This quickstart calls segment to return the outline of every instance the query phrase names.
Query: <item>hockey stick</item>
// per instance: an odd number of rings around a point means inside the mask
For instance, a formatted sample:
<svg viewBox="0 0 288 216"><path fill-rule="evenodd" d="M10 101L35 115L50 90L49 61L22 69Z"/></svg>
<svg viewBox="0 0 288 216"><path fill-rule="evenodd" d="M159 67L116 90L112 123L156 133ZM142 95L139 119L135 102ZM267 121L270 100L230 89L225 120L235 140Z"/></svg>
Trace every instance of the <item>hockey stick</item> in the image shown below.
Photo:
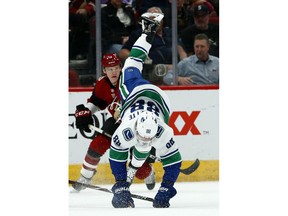
<svg viewBox="0 0 288 216"><path fill-rule="evenodd" d="M103 191L104 192L113 193L112 191L106 188L104 188L94 185L87 184L71 180L69 180L69 184L71 184L76 183L91 189ZM131 197L134 198L147 201L153 202L155 200L152 198L143 196L134 194L131 194Z"/></svg>
<svg viewBox="0 0 288 216"><path fill-rule="evenodd" d="M105 132L101 129L97 127L96 127L93 125L88 125L89 127L89 129L93 130L110 138L113 137L111 135Z"/></svg>
<svg viewBox="0 0 288 216"><path fill-rule="evenodd" d="M199 159L196 159L194 163L190 166L189 167L184 169L180 169L180 172L186 175L190 175L191 174L195 171L196 171L200 164L200 163ZM112 137L111 135L105 132L101 129L97 127L96 127L93 125L89 125L89 127L90 129L95 131L106 136L110 138ZM155 159L159 159L157 160L162 161L158 158Z"/></svg>
<svg viewBox="0 0 288 216"><path fill-rule="evenodd" d="M197 158L192 165L187 168L183 169L180 169L180 172L186 175L189 175L195 171L196 171L200 164L200 162L198 158Z"/></svg>

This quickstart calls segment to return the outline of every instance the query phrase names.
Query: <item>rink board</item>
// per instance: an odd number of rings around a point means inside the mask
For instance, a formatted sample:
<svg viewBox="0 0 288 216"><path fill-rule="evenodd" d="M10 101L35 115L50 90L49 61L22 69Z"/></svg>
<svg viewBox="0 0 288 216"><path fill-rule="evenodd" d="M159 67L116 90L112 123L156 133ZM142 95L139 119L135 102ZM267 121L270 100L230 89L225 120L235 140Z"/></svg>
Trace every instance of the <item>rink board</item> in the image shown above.
<svg viewBox="0 0 288 216"><path fill-rule="evenodd" d="M172 87L164 89L171 101L171 116L169 124L174 130L175 137L175 141L178 145L182 156L183 161L182 168L189 166L197 158L201 161L201 165L197 171L192 175L186 176L182 174L179 176L178 181L198 181L219 180L219 88L214 86L210 87L197 86L195 87ZM75 128L75 119L74 114L76 105L86 102L91 94L92 88L70 88L69 93L69 178L74 180L78 178L82 163L88 148L89 144L96 133L86 133ZM107 182L114 181L109 165L108 154L109 156L109 149L102 157L97 169L98 172L94 179L98 182ZM95 125L101 128L103 123L104 116L101 112L94 115L94 119ZM158 162L153 165L159 178L162 176L163 170L160 163Z"/></svg>
<svg viewBox="0 0 288 216"><path fill-rule="evenodd" d="M203 160L205 161L200 161L200 165L196 171L189 175L187 175L180 173L179 178L178 176L177 182L185 182L208 181L219 181L219 160ZM99 164L97 170L97 174L93 178L93 183L98 184L111 184L115 182L114 177L111 172L110 165L106 163L107 164ZM76 180L80 177L80 173L81 165L69 165L69 180ZM160 162L155 162L153 166L156 176L156 182L161 182L161 179L164 173L164 171ZM183 161L181 168L186 168L191 165L195 161ZM138 180L140 179L135 178L134 183L143 183L143 180Z"/></svg>

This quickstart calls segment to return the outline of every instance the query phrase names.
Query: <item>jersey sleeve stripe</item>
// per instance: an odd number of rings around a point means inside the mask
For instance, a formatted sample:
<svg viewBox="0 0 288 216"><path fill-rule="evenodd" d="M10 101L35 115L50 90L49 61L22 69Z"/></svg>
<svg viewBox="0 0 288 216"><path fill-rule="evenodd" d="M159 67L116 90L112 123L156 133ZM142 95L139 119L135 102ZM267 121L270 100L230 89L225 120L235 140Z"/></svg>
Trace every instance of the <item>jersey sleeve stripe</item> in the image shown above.
<svg viewBox="0 0 288 216"><path fill-rule="evenodd" d="M176 153L180 151L177 149L175 150L174 151L167 154L163 156L160 156L161 160L165 159L171 156L172 155L176 154Z"/></svg>
<svg viewBox="0 0 288 216"><path fill-rule="evenodd" d="M109 154L109 158L114 161L118 161L123 162L127 160L128 158L128 151L118 151L114 148L110 148Z"/></svg>
<svg viewBox="0 0 288 216"><path fill-rule="evenodd" d="M182 160L181 156L179 151L178 150L175 154L171 155L168 157L167 157L164 159L161 158L161 160L163 167L170 166L177 163L180 163Z"/></svg>

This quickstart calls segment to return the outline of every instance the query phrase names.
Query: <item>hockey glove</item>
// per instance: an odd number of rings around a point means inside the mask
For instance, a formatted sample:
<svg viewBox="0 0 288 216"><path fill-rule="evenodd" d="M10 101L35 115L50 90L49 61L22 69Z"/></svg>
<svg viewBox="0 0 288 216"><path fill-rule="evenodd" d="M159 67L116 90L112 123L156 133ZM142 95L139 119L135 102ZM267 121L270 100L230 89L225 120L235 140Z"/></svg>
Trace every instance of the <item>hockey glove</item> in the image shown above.
<svg viewBox="0 0 288 216"><path fill-rule="evenodd" d="M106 133L111 135L112 136L118 127L119 125L119 123L116 123L115 119L112 117L109 118L103 123L102 130Z"/></svg>
<svg viewBox="0 0 288 216"><path fill-rule="evenodd" d="M130 207L134 208L135 207L134 202L131 196L131 194L129 188L129 183L125 181L119 181L112 187L112 191L114 195L112 200L112 204L114 208L126 208Z"/></svg>
<svg viewBox="0 0 288 216"><path fill-rule="evenodd" d="M150 151L150 155L146 158L145 162L148 163L155 163L156 159L157 159L156 155L156 151L155 147L152 147Z"/></svg>
<svg viewBox="0 0 288 216"><path fill-rule="evenodd" d="M106 110L106 113L108 113L108 119L110 116L111 113L111 117L112 117L116 120L114 121L118 121L118 118L119 120L122 104L121 106L120 101L114 101L109 105L107 106L105 110Z"/></svg>
<svg viewBox="0 0 288 216"><path fill-rule="evenodd" d="M161 186L156 195L153 202L153 207L156 208L169 208L170 205L169 200L177 194L177 192L176 190L171 184L163 182L162 184L161 182Z"/></svg>
<svg viewBox="0 0 288 216"><path fill-rule="evenodd" d="M81 129L82 129L87 132L91 132L91 131L88 126L89 124L93 125L93 120L91 111L82 104L81 104L76 107L75 115L76 121L76 128Z"/></svg>

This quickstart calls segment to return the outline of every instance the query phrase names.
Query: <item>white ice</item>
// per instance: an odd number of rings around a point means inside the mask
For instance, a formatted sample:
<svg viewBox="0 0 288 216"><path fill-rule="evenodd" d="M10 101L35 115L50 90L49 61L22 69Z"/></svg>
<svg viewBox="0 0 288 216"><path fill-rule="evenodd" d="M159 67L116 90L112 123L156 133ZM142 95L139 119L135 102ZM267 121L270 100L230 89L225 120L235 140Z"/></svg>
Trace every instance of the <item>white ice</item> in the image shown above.
<svg viewBox="0 0 288 216"><path fill-rule="evenodd" d="M129 215L142 216L163 215L168 216L219 216L219 181L214 181L212 182L183 182L185 183L176 182L174 186L177 191L177 195L170 200L170 207L166 209L157 209L152 207L152 202L136 199L134 197L135 208L116 209L111 205L112 194L106 192L94 190L88 188L78 193L72 193L73 189L70 187L69 202L69 216L95 216L99 215L104 216L125 216ZM155 187L152 191L147 190L145 184L132 184L130 188L131 193L143 196L154 198L154 197L161 183L157 183ZM105 188L111 189L112 185L98 185Z"/></svg>

